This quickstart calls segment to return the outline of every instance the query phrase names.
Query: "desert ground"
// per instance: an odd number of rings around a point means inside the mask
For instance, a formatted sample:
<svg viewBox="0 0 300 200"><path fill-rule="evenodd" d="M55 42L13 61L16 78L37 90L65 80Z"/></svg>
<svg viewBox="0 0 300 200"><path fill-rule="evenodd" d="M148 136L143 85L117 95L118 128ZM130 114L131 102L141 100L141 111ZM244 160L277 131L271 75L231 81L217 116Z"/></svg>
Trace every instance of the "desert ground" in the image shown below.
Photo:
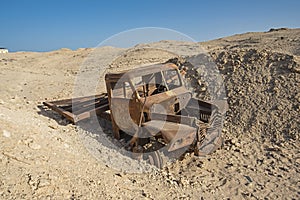
<svg viewBox="0 0 300 200"><path fill-rule="evenodd" d="M162 41L150 44L141 44L131 49L123 49L111 47L85 48L74 50L64 49L48 52L17 52L0 55L0 195L0 199L300 199L300 144L299 140L300 124L300 29L273 29L265 32L254 32L236 35L206 42L194 43L170 41ZM167 61L175 56L171 52L176 50L182 58L189 57L191 52L203 52L203 48L216 65L222 77L226 93L228 108L223 128L224 146L212 154L205 157L198 157L189 152L183 158L158 169L151 167L141 168L133 161L104 146L96 139L97 133L84 130L79 126L68 122L53 111L45 109L42 105L42 101L70 98L76 95L104 92L103 81L103 66L91 62L97 54L107 59L117 57L113 62L106 66L108 71L116 71L132 68L139 65ZM89 74L89 80L99 79L99 85L95 90L87 88L93 83L82 81L84 91L74 90L75 86L83 73ZM196 72L188 77L193 84L194 93L207 85L198 83L199 76ZM93 147L97 148L97 155L93 155ZM129 168L136 168L136 172L130 172ZM169 49L169 53L160 49ZM108 164L107 160L113 161Z"/></svg>

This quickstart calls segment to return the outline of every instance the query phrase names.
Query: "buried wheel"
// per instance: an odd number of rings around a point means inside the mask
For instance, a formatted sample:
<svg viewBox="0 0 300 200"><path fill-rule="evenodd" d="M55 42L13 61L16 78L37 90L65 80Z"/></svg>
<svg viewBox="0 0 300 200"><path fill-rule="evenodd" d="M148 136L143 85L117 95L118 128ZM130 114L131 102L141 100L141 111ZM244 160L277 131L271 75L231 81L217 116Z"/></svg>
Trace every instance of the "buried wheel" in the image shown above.
<svg viewBox="0 0 300 200"><path fill-rule="evenodd" d="M197 138L197 144L195 150L195 154L199 156L205 156L212 153L218 149L222 147L224 140L222 136L222 115L217 111L216 110L211 117L211 121L209 127L207 128L201 128L200 126L198 131Z"/></svg>
<svg viewBox="0 0 300 200"><path fill-rule="evenodd" d="M148 159L150 164L155 166L160 169L163 167L164 161L159 151L155 151L150 153L149 152Z"/></svg>
<svg viewBox="0 0 300 200"><path fill-rule="evenodd" d="M195 150L195 154L199 156L205 156L214 152L222 147L223 145L224 140L222 136L218 136L210 140L208 139L204 139L207 141L205 141L201 144L202 143L197 143L197 146Z"/></svg>

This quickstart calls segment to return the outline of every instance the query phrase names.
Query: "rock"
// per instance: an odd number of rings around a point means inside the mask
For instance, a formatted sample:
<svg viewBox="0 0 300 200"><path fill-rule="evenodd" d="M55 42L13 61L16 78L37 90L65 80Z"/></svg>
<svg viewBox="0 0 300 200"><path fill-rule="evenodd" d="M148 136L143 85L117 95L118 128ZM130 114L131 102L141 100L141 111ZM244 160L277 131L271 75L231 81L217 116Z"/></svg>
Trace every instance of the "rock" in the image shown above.
<svg viewBox="0 0 300 200"><path fill-rule="evenodd" d="M32 142L31 144L30 142L28 146L32 149L37 150L41 148L42 147L38 144Z"/></svg>
<svg viewBox="0 0 300 200"><path fill-rule="evenodd" d="M250 183L253 182L253 181L250 176L244 175L246 176L244 176L246 180Z"/></svg>
<svg viewBox="0 0 300 200"><path fill-rule="evenodd" d="M203 69L199 67L195 69L197 70L196 71L199 75L203 73Z"/></svg>
<svg viewBox="0 0 300 200"><path fill-rule="evenodd" d="M8 138L11 137L11 133L9 131L5 130L3 130L3 136Z"/></svg>
<svg viewBox="0 0 300 200"><path fill-rule="evenodd" d="M55 130L59 127L57 125L49 124L48 127L52 129L56 129Z"/></svg>
<svg viewBox="0 0 300 200"><path fill-rule="evenodd" d="M231 141L232 144L236 144L237 143L237 139L236 138L232 138Z"/></svg>
<svg viewBox="0 0 300 200"><path fill-rule="evenodd" d="M144 190L141 190L141 195L147 198L151 197L149 196L151 195L147 194Z"/></svg>
<svg viewBox="0 0 300 200"><path fill-rule="evenodd" d="M296 73L300 73L300 67L296 67L292 68L292 71Z"/></svg>
<svg viewBox="0 0 300 200"><path fill-rule="evenodd" d="M231 148L231 150L235 151L236 150L236 146L234 145L232 145Z"/></svg>
<svg viewBox="0 0 300 200"><path fill-rule="evenodd" d="M39 188L42 187L49 186L51 184L49 179L43 178L39 180L39 186L38 184Z"/></svg>
<svg viewBox="0 0 300 200"><path fill-rule="evenodd" d="M241 143L238 142L236 143L235 144L236 147L241 147Z"/></svg>

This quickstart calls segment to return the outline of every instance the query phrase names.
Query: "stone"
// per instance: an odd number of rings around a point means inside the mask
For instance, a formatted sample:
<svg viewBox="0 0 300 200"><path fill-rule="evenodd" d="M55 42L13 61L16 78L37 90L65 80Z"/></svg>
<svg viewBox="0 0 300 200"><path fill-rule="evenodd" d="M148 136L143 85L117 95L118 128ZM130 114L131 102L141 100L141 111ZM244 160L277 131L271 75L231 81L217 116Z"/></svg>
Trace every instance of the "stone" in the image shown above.
<svg viewBox="0 0 300 200"><path fill-rule="evenodd" d="M28 145L31 149L36 150L40 149L42 147L38 144L34 143L29 143L29 145Z"/></svg>
<svg viewBox="0 0 300 200"><path fill-rule="evenodd" d="M48 127L52 129L57 129L59 127L57 125L49 124Z"/></svg>
<svg viewBox="0 0 300 200"><path fill-rule="evenodd" d="M3 136L7 138L11 137L11 133L9 131L5 130L3 130Z"/></svg>
<svg viewBox="0 0 300 200"><path fill-rule="evenodd" d="M232 138L231 141L232 144L236 144L237 143L237 139L236 138Z"/></svg>
<svg viewBox="0 0 300 200"><path fill-rule="evenodd" d="M292 71L296 73L300 73L300 67L296 67L292 68Z"/></svg>

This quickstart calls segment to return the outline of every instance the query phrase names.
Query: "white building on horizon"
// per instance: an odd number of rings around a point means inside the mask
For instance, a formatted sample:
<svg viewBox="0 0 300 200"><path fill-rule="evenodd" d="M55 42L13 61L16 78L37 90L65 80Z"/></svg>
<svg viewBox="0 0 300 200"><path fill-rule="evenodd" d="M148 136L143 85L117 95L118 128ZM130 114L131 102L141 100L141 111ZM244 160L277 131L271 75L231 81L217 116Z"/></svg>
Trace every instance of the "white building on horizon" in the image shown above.
<svg viewBox="0 0 300 200"><path fill-rule="evenodd" d="M4 48L1 48L0 46L0 53L8 53L8 49Z"/></svg>

